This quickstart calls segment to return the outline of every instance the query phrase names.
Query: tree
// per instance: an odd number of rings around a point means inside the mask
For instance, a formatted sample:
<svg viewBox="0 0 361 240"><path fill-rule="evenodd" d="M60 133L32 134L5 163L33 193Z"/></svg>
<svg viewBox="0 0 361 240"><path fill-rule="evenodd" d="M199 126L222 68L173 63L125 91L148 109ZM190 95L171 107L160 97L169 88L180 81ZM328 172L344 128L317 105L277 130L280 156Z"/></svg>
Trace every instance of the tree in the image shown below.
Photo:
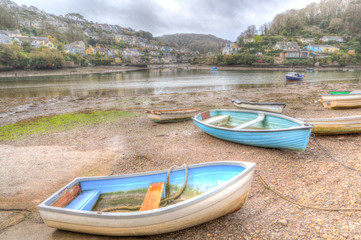
<svg viewBox="0 0 361 240"><path fill-rule="evenodd" d="M22 53L22 47L17 45L11 45L13 44L8 45L2 44L0 46L0 64L4 66L10 66L16 68L21 68L26 66L27 64L27 60L26 56Z"/></svg>
<svg viewBox="0 0 361 240"><path fill-rule="evenodd" d="M66 14L65 17L72 19L76 21L83 21L85 20L83 16L81 14L77 13L68 13L70 14Z"/></svg>
<svg viewBox="0 0 361 240"><path fill-rule="evenodd" d="M16 26L16 20L12 13L5 8L1 6L0 7L0 28L6 28L4 29L11 28L15 28Z"/></svg>
<svg viewBox="0 0 361 240"><path fill-rule="evenodd" d="M70 24L67 29L65 33L66 38L67 42L82 41L86 40L85 39L85 35L82 29L75 25L74 24Z"/></svg>
<svg viewBox="0 0 361 240"><path fill-rule="evenodd" d="M29 41L23 41L21 45L23 49L24 52L30 53L31 49L31 45Z"/></svg>

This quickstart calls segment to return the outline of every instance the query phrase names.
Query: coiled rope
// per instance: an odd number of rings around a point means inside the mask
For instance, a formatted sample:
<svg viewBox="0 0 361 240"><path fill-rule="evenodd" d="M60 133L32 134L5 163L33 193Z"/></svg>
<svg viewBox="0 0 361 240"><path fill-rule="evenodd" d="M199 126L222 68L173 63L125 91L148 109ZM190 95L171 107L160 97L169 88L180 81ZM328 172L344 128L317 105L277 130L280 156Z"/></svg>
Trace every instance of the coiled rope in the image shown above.
<svg viewBox="0 0 361 240"><path fill-rule="evenodd" d="M177 199L184 191L186 187L188 179L188 165L186 164L184 164L182 165L185 170L185 179L184 183L182 187L178 193L172 196L168 196L170 195L170 187L169 180L170 174L173 169L177 167L178 166L173 166L168 170L167 174L166 187L165 191L166 198L160 201L160 205L162 205L162 207L166 206L169 202L170 201ZM141 205L130 207L132 206L121 206L106 208L99 211L102 212L111 212L121 210L131 210L129 211L135 210L139 210L141 207Z"/></svg>

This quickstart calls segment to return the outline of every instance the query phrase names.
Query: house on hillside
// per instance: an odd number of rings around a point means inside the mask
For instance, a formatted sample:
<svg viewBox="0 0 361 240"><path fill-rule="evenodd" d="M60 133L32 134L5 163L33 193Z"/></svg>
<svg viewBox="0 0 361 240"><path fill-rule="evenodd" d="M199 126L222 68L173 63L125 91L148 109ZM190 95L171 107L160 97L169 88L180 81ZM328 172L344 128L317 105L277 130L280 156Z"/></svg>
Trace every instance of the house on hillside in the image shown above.
<svg viewBox="0 0 361 240"><path fill-rule="evenodd" d="M336 52L340 50L338 47L331 46L329 45L309 45L305 48L308 50L312 51L316 53L332 53Z"/></svg>
<svg viewBox="0 0 361 240"><path fill-rule="evenodd" d="M99 39L99 35L98 34L93 32L89 29L86 29L84 32L84 34L91 38L95 39L95 40Z"/></svg>
<svg viewBox="0 0 361 240"><path fill-rule="evenodd" d="M342 42L344 41L342 37L338 36L325 36L320 39L320 40L324 42L333 41L338 42Z"/></svg>
<svg viewBox="0 0 361 240"><path fill-rule="evenodd" d="M235 54L237 53L239 49L237 45L233 43L229 43L231 44L227 44L222 50L222 54L225 55Z"/></svg>
<svg viewBox="0 0 361 240"><path fill-rule="evenodd" d="M90 44L89 47L85 50L86 54L91 55L95 54L95 50L94 49Z"/></svg>
<svg viewBox="0 0 361 240"><path fill-rule="evenodd" d="M349 49L348 52L349 55L355 55L355 50L353 49Z"/></svg>
<svg viewBox="0 0 361 240"><path fill-rule="evenodd" d="M300 41L304 44L309 44L315 42L316 39L314 38L300 38L299 41Z"/></svg>
<svg viewBox="0 0 361 240"><path fill-rule="evenodd" d="M300 49L300 48L297 43L298 42L293 42L279 41L278 43L277 41L273 48L274 49L276 50L279 49L286 51L299 51Z"/></svg>
<svg viewBox="0 0 361 240"><path fill-rule="evenodd" d="M103 55L107 55L108 51L106 48L101 47L97 47L95 48L94 49L94 53L96 54Z"/></svg>
<svg viewBox="0 0 361 240"><path fill-rule="evenodd" d="M20 41L23 42L30 42L31 46L34 48L38 48L42 46L45 47L52 49L56 49L55 43L54 45L47 37L37 37L19 36L15 37Z"/></svg>
<svg viewBox="0 0 361 240"><path fill-rule="evenodd" d="M254 42L254 38L252 37L245 37L243 40L244 43L249 43Z"/></svg>
<svg viewBox="0 0 361 240"><path fill-rule="evenodd" d="M0 34L3 34L11 38L17 37L22 35L21 34L19 30L9 31L11 30L0 30Z"/></svg>
<svg viewBox="0 0 361 240"><path fill-rule="evenodd" d="M73 54L78 54L85 55L85 53L86 47L84 42L82 41L77 41L73 42L65 46L66 52L69 52Z"/></svg>
<svg viewBox="0 0 361 240"><path fill-rule="evenodd" d="M295 50L293 51L285 51L280 54L280 57L283 58L312 58L314 56L314 52L309 50Z"/></svg>

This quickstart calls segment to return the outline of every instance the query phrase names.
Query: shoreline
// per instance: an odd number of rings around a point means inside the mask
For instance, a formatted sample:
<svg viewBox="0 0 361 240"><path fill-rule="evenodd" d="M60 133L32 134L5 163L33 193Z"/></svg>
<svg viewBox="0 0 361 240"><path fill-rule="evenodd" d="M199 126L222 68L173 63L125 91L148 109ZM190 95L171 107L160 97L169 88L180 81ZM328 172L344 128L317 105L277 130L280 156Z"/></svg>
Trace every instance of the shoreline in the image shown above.
<svg viewBox="0 0 361 240"><path fill-rule="evenodd" d="M45 70L16 70L0 71L0 78L13 78L24 77L47 76L59 76L72 75L95 74L102 74L122 72L131 71L141 71L154 69L183 68L193 69L208 70L212 67L215 67L212 65L201 65L179 64L164 64L162 65L134 66L101 66L79 67ZM217 66L217 70L222 71L286 71L290 71L290 66L274 65L267 65L255 64L251 66ZM343 67L313 67L314 71L342 71L351 69L354 70L361 70L361 66L347 66ZM299 71L305 71L306 66L296 66L292 69Z"/></svg>
<svg viewBox="0 0 361 240"><path fill-rule="evenodd" d="M334 83L311 85L290 85L216 91L177 93L120 97L116 96L75 96L44 98L36 97L0 99L0 111L7 116L0 118L0 125L11 124L31 118L87 110L115 109L137 113L135 117L120 119L114 122L105 122L94 125L30 136L10 142L0 142L0 174L3 180L0 184L0 207L10 211L0 213L0 239L46 239L77 239L90 238L96 240L109 239L103 236L89 235L58 230L45 226L36 207L41 202L67 183L77 177L118 175L168 169L174 165L191 164L216 161L248 161L257 163L257 170L248 199L242 209L234 213L200 225L175 232L153 236L146 236L148 240L195 239L307 239L313 238L334 239L361 238L359 212L319 211L299 207L284 201L263 187L257 176L261 176L273 189L302 204L328 208L360 208L359 193L360 176L333 161L317 144L315 140L311 138L306 150L302 153L255 147L225 141L206 134L194 125L193 121L165 124L157 124L150 121L145 114L147 109L159 109L199 107L203 111L219 108L234 108L231 98L241 98L251 101L276 102L281 101L287 103L284 115L297 118L320 117L337 117L358 114L359 109L330 110L313 101L322 94L333 89L359 88L359 83ZM346 165L360 169L361 155L360 134L333 136L317 136L317 141L327 149L328 153ZM27 209L21 212L15 209Z"/></svg>

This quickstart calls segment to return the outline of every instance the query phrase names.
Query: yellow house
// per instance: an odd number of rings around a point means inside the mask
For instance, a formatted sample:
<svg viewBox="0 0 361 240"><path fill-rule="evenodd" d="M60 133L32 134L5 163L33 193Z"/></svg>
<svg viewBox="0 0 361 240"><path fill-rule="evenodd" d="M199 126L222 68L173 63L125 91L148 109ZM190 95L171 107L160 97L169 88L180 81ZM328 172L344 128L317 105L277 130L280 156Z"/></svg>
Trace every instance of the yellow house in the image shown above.
<svg viewBox="0 0 361 240"><path fill-rule="evenodd" d="M115 63L122 63L122 61L120 57L115 57L114 60Z"/></svg>
<svg viewBox="0 0 361 240"><path fill-rule="evenodd" d="M332 46L324 45L319 46L321 47L321 52L325 53L328 52L334 53L335 52L339 51L339 48Z"/></svg>
<svg viewBox="0 0 361 240"><path fill-rule="evenodd" d="M89 47L85 50L86 54L91 55L91 54L95 54L94 49L90 44Z"/></svg>
<svg viewBox="0 0 361 240"><path fill-rule="evenodd" d="M355 50L349 50L348 53L350 55L355 55Z"/></svg>
<svg viewBox="0 0 361 240"><path fill-rule="evenodd" d="M56 49L56 46L50 41L44 41L44 44L41 45L48 47L50 49Z"/></svg>

